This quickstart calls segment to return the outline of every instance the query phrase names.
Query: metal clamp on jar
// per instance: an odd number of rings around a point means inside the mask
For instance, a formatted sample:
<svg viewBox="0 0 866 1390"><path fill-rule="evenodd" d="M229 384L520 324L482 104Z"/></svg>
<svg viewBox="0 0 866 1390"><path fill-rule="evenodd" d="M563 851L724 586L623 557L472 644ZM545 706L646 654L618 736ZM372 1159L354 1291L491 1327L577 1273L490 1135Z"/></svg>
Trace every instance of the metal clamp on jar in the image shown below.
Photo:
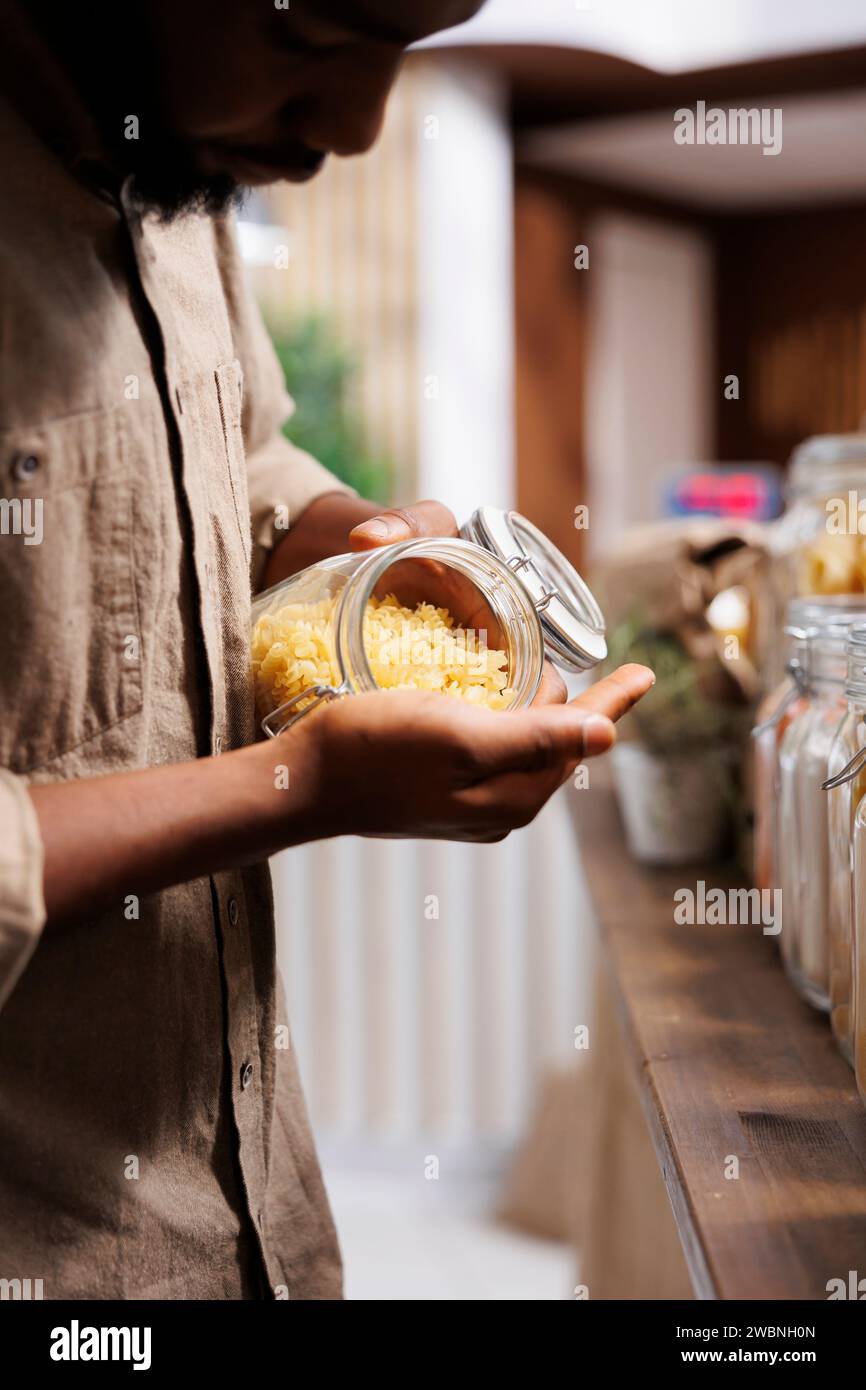
<svg viewBox="0 0 866 1390"><path fill-rule="evenodd" d="M378 689L363 635L369 602L390 582L389 570L404 574L408 562L426 562L431 578L430 602L434 603L435 575L446 569L468 586L494 626L505 655L509 709L529 706L539 687L545 656L566 672L580 672L596 666L607 654L604 620L598 604L580 575L543 533L516 512L482 506L463 527L460 538L424 538L366 552L341 555L319 562L260 595L252 607L252 647L257 707L264 732L274 737L325 700ZM281 630L281 615L288 613L302 623L309 614L309 642L289 654Z"/></svg>

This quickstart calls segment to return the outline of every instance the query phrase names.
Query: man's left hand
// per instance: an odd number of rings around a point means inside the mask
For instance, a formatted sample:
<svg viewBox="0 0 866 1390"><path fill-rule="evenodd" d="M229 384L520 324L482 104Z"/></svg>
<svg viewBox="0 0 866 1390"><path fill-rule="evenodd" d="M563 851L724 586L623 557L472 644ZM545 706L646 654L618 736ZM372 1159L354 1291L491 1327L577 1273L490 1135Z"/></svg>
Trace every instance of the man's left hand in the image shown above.
<svg viewBox="0 0 866 1390"><path fill-rule="evenodd" d="M440 503L433 501L418 502L409 507L383 510L375 503L341 492L331 492L316 498L302 513L270 555L261 585L266 589L324 558L352 550L363 550L424 536L456 536L457 526L453 514Z"/></svg>

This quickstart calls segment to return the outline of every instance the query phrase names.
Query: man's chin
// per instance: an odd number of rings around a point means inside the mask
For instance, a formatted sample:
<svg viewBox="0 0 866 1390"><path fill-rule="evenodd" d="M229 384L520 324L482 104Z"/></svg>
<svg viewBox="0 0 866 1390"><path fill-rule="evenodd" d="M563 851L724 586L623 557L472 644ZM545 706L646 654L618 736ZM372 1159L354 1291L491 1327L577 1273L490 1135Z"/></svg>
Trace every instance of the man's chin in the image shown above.
<svg viewBox="0 0 866 1390"><path fill-rule="evenodd" d="M277 170L263 171L244 178L238 178L238 183L248 187L259 187L280 182L288 182L294 184L305 184L317 176L318 170L293 166Z"/></svg>
<svg viewBox="0 0 866 1390"><path fill-rule="evenodd" d="M233 180L237 186L258 187L282 181L301 184L315 177L324 165L326 157L324 153L310 152L302 159L271 160L237 150L221 150L217 160L223 171L221 176Z"/></svg>
<svg viewBox="0 0 866 1390"><path fill-rule="evenodd" d="M142 211L156 213L164 222L191 213L210 215L223 214L241 204L245 189L284 181L301 184L313 178L323 166L326 156L310 150L296 159L287 154L277 161L232 149L181 152L175 144L174 149L164 148L160 158L139 159L138 167L133 170L133 197Z"/></svg>

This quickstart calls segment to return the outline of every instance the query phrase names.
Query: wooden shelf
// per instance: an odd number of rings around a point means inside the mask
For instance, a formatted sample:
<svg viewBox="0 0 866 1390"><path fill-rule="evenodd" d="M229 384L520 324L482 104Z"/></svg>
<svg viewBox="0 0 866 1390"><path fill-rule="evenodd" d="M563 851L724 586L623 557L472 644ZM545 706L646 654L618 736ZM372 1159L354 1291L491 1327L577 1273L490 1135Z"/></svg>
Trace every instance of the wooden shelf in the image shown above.
<svg viewBox="0 0 866 1390"><path fill-rule="evenodd" d="M584 862L630 1052L639 1076L642 1099L697 1297L708 1299L826 1299L828 1279L866 1276L866 1117L850 1069L834 1047L828 1023L799 1000L784 975L775 941L753 926L687 926L674 923L674 892L703 878L708 887L744 887L735 871L714 865L655 870L639 866L628 855L614 795L592 765L593 788L570 792ZM725 1179L729 1155L739 1159L739 1178Z"/></svg>

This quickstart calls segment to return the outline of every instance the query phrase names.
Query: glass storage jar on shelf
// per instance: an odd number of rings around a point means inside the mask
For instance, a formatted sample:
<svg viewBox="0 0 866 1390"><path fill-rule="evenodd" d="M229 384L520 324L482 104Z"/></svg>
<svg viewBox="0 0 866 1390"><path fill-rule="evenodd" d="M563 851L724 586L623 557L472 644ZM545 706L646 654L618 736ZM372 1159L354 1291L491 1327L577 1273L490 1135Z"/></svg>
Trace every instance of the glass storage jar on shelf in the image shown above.
<svg viewBox="0 0 866 1390"><path fill-rule="evenodd" d="M855 1076L860 1097L866 1105L866 796L861 796L856 807L852 837L853 857L853 928L851 962L851 985L850 1018Z"/></svg>
<svg viewBox="0 0 866 1390"><path fill-rule="evenodd" d="M846 687L847 709L833 741L828 761L826 788L828 795L828 821L830 844L830 1007L833 1032L840 1049L850 1064L854 1065L854 1006L855 976L853 965L855 946L855 824L866 790L866 624L855 624L848 635ZM866 937L861 933L861 953L866 952ZM861 883L863 873L861 828Z"/></svg>
<svg viewBox="0 0 866 1390"><path fill-rule="evenodd" d="M606 657L605 622L591 591L570 563L535 526L517 513L482 506L462 528L460 538L426 538L323 560L257 596L252 609L252 654L257 708L264 732L274 737L324 700L386 688L436 689L496 708L520 708L530 704L538 689L545 656L568 673L588 670ZM397 606L383 601L393 593Z"/></svg>
<svg viewBox="0 0 866 1390"><path fill-rule="evenodd" d="M827 800L824 790L832 744L845 712L846 642L853 624L866 620L866 600L860 595L840 595L817 598L791 606L805 632L799 663L804 700L799 711L786 730L779 749L779 792L778 857L782 918L780 946L788 973L801 995L817 1009L830 1010L830 844Z"/></svg>
<svg viewBox="0 0 866 1390"><path fill-rule="evenodd" d="M862 498L866 510L866 433L818 436L807 439L794 450L790 459L786 491L787 508L783 516L770 530L773 556L772 573L776 631L781 633L789 600L801 596L866 592L866 536L858 532L858 501ZM770 654L769 673L772 684L781 674L782 654L778 649ZM862 520L866 533L866 514Z"/></svg>
<svg viewBox="0 0 866 1390"><path fill-rule="evenodd" d="M771 891L779 887L777 862L778 836L779 749L787 728L802 709L805 699L804 682L801 666L802 651L805 641L805 599L789 604L788 621L785 628L785 674L759 705L753 730L752 789L754 811L753 878L758 889Z"/></svg>

